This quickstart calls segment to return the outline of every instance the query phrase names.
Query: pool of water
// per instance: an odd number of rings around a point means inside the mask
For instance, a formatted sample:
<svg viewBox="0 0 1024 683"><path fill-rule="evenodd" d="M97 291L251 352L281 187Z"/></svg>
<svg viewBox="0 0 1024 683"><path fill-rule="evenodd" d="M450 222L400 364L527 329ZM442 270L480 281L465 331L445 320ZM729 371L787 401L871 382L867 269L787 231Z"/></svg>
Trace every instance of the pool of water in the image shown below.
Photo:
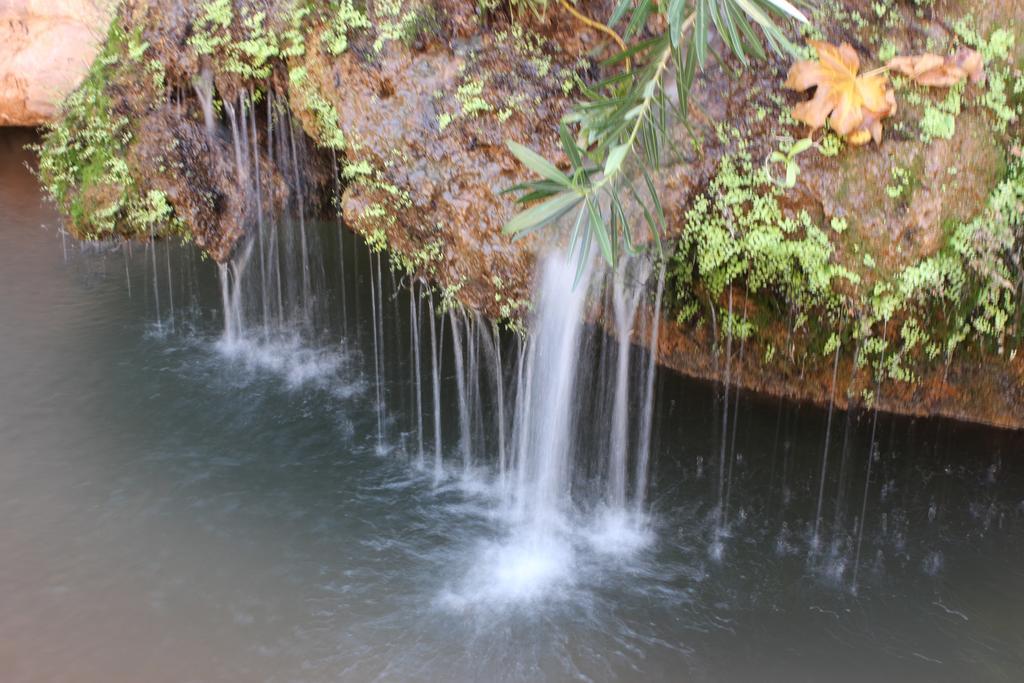
<svg viewBox="0 0 1024 683"><path fill-rule="evenodd" d="M517 534L491 470L420 467L410 393L408 305L384 271L378 356L371 349L371 259L329 225L319 249L348 249L347 262L327 264L310 279L327 310L347 309L345 320L320 321L308 334L226 342L216 266L188 249L169 245L82 245L65 236L29 170L28 133L0 135L0 681L144 681L1019 681L1024 675L1024 439L1018 434L936 421L835 413L782 401L733 393L724 430L720 395L710 386L662 373L657 376L650 488L641 526L604 514L584 489L566 526L536 537ZM444 449L459 450L452 423L458 411L450 355L443 366ZM376 374L383 374L384 416L377 412Z"/></svg>

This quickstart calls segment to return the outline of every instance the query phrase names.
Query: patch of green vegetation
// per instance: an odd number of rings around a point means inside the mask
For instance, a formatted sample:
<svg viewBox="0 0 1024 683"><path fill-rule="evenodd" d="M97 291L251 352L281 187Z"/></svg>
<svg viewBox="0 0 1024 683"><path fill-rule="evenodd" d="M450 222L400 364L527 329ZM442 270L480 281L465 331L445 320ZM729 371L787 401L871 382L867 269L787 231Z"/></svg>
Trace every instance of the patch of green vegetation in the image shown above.
<svg viewBox="0 0 1024 683"><path fill-rule="evenodd" d="M817 148L822 155L826 157L836 157L845 147L843 139L830 130L827 133L818 144Z"/></svg>
<svg viewBox="0 0 1024 683"><path fill-rule="evenodd" d="M456 309L461 305L458 299L458 295L461 291L465 284L466 278L464 277L457 282L440 287L440 299L439 312L444 313Z"/></svg>
<svg viewBox="0 0 1024 683"><path fill-rule="evenodd" d="M443 131L458 119L470 118L494 111L495 107L483 97L486 74L464 81L459 85L455 94L455 99L459 106L459 112L442 112L437 115L438 130ZM510 102L510 106L500 109L498 115L499 121L507 120L515 111L514 106L518 102Z"/></svg>
<svg viewBox="0 0 1024 683"><path fill-rule="evenodd" d="M208 56L214 60L220 70L237 75L247 80L262 81L270 77L272 69L272 60L279 55L278 37L266 27L266 12L256 10L244 5L240 11L240 21L236 21L232 0L209 0L202 8L202 13L195 24L195 31L188 42L199 56Z"/></svg>
<svg viewBox="0 0 1024 683"><path fill-rule="evenodd" d="M321 38L326 51L330 54L336 56L346 51L348 47L348 34L350 30L371 28L371 24L366 14L355 6L352 0L340 0L331 4L329 11L329 19Z"/></svg>
<svg viewBox="0 0 1024 683"><path fill-rule="evenodd" d="M945 97L939 100L927 100L919 123L922 142L930 142L934 139L952 139L956 129L956 118L962 111L962 99L966 84L962 82L949 87Z"/></svg>
<svg viewBox="0 0 1024 683"><path fill-rule="evenodd" d="M893 199L899 199L907 197L910 192L911 187L911 176L907 169L898 166L891 168L891 173L892 183L885 188L886 194Z"/></svg>
<svg viewBox="0 0 1024 683"><path fill-rule="evenodd" d="M733 319L720 302L728 288L741 282L748 294L777 302L786 309L801 312L824 310L834 317L841 301L835 291L834 280L842 279L857 283L858 277L832 262L833 247L827 236L804 211L792 218L784 214L779 202L783 192L762 167L754 167L742 140L737 152L723 158L707 192L696 199L685 217L685 228L670 265L670 298L686 320L702 306L712 318L725 321L722 330L753 332L748 320Z"/></svg>
<svg viewBox="0 0 1024 683"><path fill-rule="evenodd" d="M1018 303L1024 293L1024 266L1018 257L1024 241L1024 159L1013 157L1006 176L992 192L985 210L971 221L951 225L946 242L937 252L890 275L877 274L874 257L855 243L849 245L871 277L866 280L838 264L830 238L805 214L786 215L779 204L785 192L752 164L741 142L736 153L724 158L714 179L685 215L685 229L668 267L668 303L680 324L710 320L718 340L730 334L737 338L757 337L773 358L778 339L763 323L789 318L789 335L805 334L805 350L821 349L825 356L839 344L859 347L858 365L870 364L879 377L913 383L924 369L965 349L1013 354L1024 332ZM895 198L904 197L914 188L913 172L896 167L888 193ZM839 216L831 219L833 239L846 239L847 221ZM726 303L737 289L744 294L744 308L730 311Z"/></svg>
<svg viewBox="0 0 1024 683"><path fill-rule="evenodd" d="M530 311L532 305L529 299L509 297L506 292L506 284L500 276L495 275L491 278L494 289L494 299L499 308L499 324L510 331L521 334L525 334L524 315Z"/></svg>
<svg viewBox="0 0 1024 683"><path fill-rule="evenodd" d="M315 138L318 144L326 148L342 151L346 148L346 138L339 125L339 116L336 108L320 91L310 77L306 68L298 65L289 71L289 94L293 104L310 113L315 123Z"/></svg>
<svg viewBox="0 0 1024 683"><path fill-rule="evenodd" d="M974 27L972 19L968 16L955 23L954 30L963 42L979 51L984 59L986 71L985 88L978 101L993 114L997 131L1005 132L1008 126L1024 114L1024 79L1021 75L1020 70L1009 62L1015 42L1014 33L1008 29L1002 28L995 30L986 41Z"/></svg>
<svg viewBox="0 0 1024 683"><path fill-rule="evenodd" d="M438 22L433 7L428 5L417 7L405 12L402 0L378 0L374 5L375 19L374 23L377 35L373 45L374 52L381 52L388 41L398 41L409 47L425 32L436 30Z"/></svg>
<svg viewBox="0 0 1024 683"><path fill-rule="evenodd" d="M514 24L510 29L495 33L495 40L500 43L506 43L512 46L516 53L530 64L539 78L546 78L552 70L552 58L544 49L547 43L545 38L533 31L518 24Z"/></svg>
<svg viewBox="0 0 1024 683"><path fill-rule="evenodd" d="M305 40L304 23L313 10L308 2L295 2L292 6L287 18L286 26L279 39L279 55L284 59L299 57L305 55Z"/></svg>
<svg viewBox="0 0 1024 683"><path fill-rule="evenodd" d="M460 105L462 116L471 117L481 113L492 111L493 107L483 98L484 82L482 79L472 79L459 86L456 93L456 98Z"/></svg>
<svg viewBox="0 0 1024 683"><path fill-rule="evenodd" d="M153 69L145 58L149 45L141 40L141 31L127 32L119 22L114 21L88 73L80 86L66 98L62 105L62 115L44 131L42 142L36 149L40 157L39 174L46 191L68 218L72 229L83 239L99 239L116 234L149 234L161 230L168 232L181 230L164 193L154 190L143 193L137 185L126 160L127 149L134 136L129 118L117 110L108 92L111 83L120 80L131 82L139 66L153 74L154 93L163 91L163 71Z"/></svg>
<svg viewBox="0 0 1024 683"><path fill-rule="evenodd" d="M444 243L441 239L430 241L421 248L409 254L395 252L392 256L392 260L398 268L408 274L426 273L432 275L436 273L436 264L443 261Z"/></svg>

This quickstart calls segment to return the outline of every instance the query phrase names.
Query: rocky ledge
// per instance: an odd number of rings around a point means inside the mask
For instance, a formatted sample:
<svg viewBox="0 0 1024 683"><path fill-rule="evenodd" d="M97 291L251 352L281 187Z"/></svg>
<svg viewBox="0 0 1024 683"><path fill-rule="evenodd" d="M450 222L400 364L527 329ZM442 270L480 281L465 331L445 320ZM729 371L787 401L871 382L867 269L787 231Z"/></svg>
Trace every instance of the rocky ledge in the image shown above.
<svg viewBox="0 0 1024 683"><path fill-rule="evenodd" d="M972 3L938 0L849 0L821 4L808 27L791 26L791 37L850 43L867 68L898 54L980 52L988 79L935 92L892 78L900 105L879 143L853 147L834 134L817 134L814 147L780 164L770 160L788 155L807 131L790 113L807 96L782 89L793 57L777 55L744 69L733 57L710 63L699 76L688 121L670 124L671 150L654 179L665 215L662 253L645 252L656 264L644 271L665 273L659 361L684 373L799 399L850 406L875 404L895 412L953 417L1013 428L1024 427L1021 306L1024 186L1020 116L1024 99L1024 7L1011 0ZM553 229L514 243L500 231L517 209L504 190L531 177L503 143L513 139L565 167L557 124L606 70L601 61L615 49L606 36L558 3L482 3L452 0L391 0L363 5L346 0L317 4L285 0L208 0L189 3L137 0L122 3L85 82L69 99L41 149L41 175L81 237L177 235L194 241L219 261L227 261L253 221L238 152L240 131L254 139L252 164L269 207L301 201L304 210L340 211L345 223L410 276L435 285L446 297L519 329L528 319L533 260L559 234ZM300 130L302 147L287 173L266 138L281 120ZM575 11L591 17L610 17L613 1L577 2ZM663 30L654 16L640 33Z"/></svg>

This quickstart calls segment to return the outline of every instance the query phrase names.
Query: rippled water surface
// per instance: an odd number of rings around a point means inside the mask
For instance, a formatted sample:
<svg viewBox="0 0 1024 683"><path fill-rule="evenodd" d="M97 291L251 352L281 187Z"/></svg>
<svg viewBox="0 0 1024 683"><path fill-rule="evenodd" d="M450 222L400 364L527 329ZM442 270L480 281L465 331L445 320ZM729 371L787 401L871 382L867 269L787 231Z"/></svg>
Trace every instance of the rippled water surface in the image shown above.
<svg viewBox="0 0 1024 683"><path fill-rule="evenodd" d="M387 296L383 309L386 416L383 444L378 444L368 289L370 259L348 262L350 324L268 343L224 342L216 268L185 248L78 244L62 235L25 164L24 133L0 136L0 681L493 681L502 680L749 681L1018 681L1024 679L1024 443L1020 435L946 423L837 413L832 422L824 487L821 480L828 411L743 395L724 432L728 482L720 499L721 412L713 388L662 374L658 377L650 506L642 528L584 502L562 527L534 536L511 529L490 470L446 471L441 479L414 465L406 298ZM455 451L452 363L444 371L445 441ZM328 263L319 285L336 308L333 266ZM879 447L868 469L872 429Z"/></svg>

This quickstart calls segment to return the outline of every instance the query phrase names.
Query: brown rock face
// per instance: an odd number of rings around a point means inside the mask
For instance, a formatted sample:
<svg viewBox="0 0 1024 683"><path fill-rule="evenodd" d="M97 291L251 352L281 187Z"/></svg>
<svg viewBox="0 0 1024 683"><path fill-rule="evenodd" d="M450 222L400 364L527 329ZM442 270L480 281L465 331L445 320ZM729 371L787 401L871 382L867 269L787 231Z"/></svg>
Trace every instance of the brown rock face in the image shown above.
<svg viewBox="0 0 1024 683"><path fill-rule="evenodd" d="M530 176L508 151L504 141L513 139L552 158L559 158L558 122L572 101L561 88L583 50L573 22L566 18L540 24L546 35L497 15L487 30L476 24L472 4L446 1L418 6L435 20L412 42L390 41L378 51L365 36L355 36L347 52L330 59L317 41L310 41L303 63L316 87L334 105L347 140L345 159L352 169L361 167L373 175L355 175L346 189L341 204L346 224L364 235L384 234L389 250L413 260L426 277L446 287L457 287L459 301L494 318L521 315L532 275L532 248L511 242L500 230L514 212L512 198L499 192ZM315 128L299 106L299 115L310 134ZM468 27L477 26L469 37L459 37ZM437 254L424 264L427 253ZM417 5L407 2L407 12Z"/></svg>
<svg viewBox="0 0 1024 683"><path fill-rule="evenodd" d="M106 31L112 0L0 0L0 126L36 126L51 120L55 117L59 103L83 78Z"/></svg>

